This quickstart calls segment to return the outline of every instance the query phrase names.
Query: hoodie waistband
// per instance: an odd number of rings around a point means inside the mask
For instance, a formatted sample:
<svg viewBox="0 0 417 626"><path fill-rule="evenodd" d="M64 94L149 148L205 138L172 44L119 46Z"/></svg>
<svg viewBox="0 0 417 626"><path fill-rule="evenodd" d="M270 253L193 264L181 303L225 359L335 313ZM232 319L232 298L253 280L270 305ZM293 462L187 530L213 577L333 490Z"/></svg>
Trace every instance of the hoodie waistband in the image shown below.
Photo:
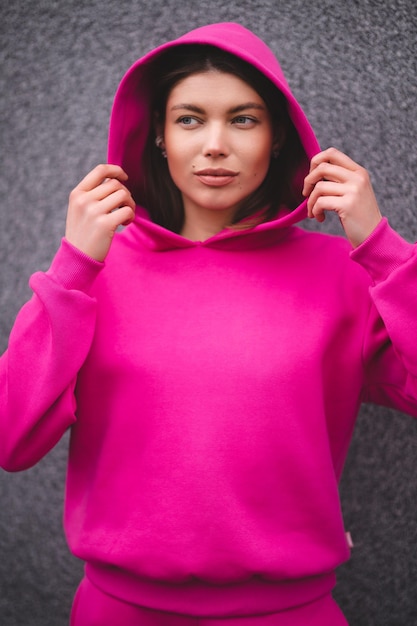
<svg viewBox="0 0 417 626"><path fill-rule="evenodd" d="M124 601L146 608L198 617L231 617L257 615L277 612L287 610L315 600L328 593L334 588L336 580L334 572L314 577L294 580L271 582L258 577L242 582L230 584L218 585L195 580L176 584L144 579L113 566L87 563L85 571L87 578L101 590Z"/></svg>

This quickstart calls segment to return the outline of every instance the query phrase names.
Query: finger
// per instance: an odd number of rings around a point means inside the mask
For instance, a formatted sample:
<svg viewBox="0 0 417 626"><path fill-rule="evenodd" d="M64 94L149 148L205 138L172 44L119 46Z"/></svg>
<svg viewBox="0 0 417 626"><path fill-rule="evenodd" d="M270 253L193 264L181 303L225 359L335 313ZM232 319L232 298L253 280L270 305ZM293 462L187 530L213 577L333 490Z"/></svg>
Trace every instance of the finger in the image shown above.
<svg viewBox="0 0 417 626"><path fill-rule="evenodd" d="M123 191L130 195L130 193L126 187L119 180L115 178L107 178L100 184L89 192L91 199L97 201L101 201L108 197L112 194L118 191Z"/></svg>
<svg viewBox="0 0 417 626"><path fill-rule="evenodd" d="M135 210L135 203L129 191L125 188L119 189L110 194L111 195L106 196L99 202L98 207L100 213L110 213L115 210L120 208L122 206L128 206L131 210Z"/></svg>
<svg viewBox="0 0 417 626"><path fill-rule="evenodd" d="M330 181L336 183L343 183L350 179L350 171L345 168L338 165L334 165L327 162L322 162L304 178L304 184L302 192L304 196L310 195L317 184L323 181Z"/></svg>
<svg viewBox="0 0 417 626"><path fill-rule="evenodd" d="M107 178L112 179L114 178L123 181L127 180L127 175L120 166L109 164L100 164L88 173L77 186L78 189L85 191L90 191L102 183Z"/></svg>
<svg viewBox="0 0 417 626"><path fill-rule="evenodd" d="M343 195L344 191L344 186L339 183L335 182L324 181L320 180L314 187L309 197L307 205L308 213L308 217L313 217L313 208L316 204L319 198L323 196L328 196L337 197Z"/></svg>
<svg viewBox="0 0 417 626"><path fill-rule="evenodd" d="M345 167L327 162L323 162L318 165L307 175L305 179L309 182L315 183L322 179L331 180L337 182L344 182L351 174L351 170L346 169Z"/></svg>
<svg viewBox="0 0 417 626"><path fill-rule="evenodd" d="M342 196L336 196L332 195L326 196L321 195L316 201L312 207L311 206L310 216L320 222L324 222L326 212L335 212L339 214L343 211L344 205L344 200Z"/></svg>
<svg viewBox="0 0 417 626"><path fill-rule="evenodd" d="M114 210L107 216L109 228L114 231L120 226L126 226L134 220L135 214L134 209L130 206L121 206Z"/></svg>
<svg viewBox="0 0 417 626"><path fill-rule="evenodd" d="M312 171L322 163L328 163L341 166L342 167L353 171L360 167L358 164L345 154L339 150L333 147L331 147L317 154L311 159L310 166L310 171Z"/></svg>

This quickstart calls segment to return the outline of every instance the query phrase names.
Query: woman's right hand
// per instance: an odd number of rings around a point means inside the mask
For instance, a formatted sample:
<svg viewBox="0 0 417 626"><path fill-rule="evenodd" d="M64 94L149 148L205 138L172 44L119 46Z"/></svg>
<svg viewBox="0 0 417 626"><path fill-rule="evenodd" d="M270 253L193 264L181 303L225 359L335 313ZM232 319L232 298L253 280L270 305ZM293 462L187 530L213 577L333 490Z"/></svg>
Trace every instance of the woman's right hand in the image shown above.
<svg viewBox="0 0 417 626"><path fill-rule="evenodd" d="M126 225L134 219L135 209L135 203L129 191L123 184L127 179L127 175L121 167L109 164L102 164L97 166L74 188L70 194L66 225L65 237L71 244L92 258L98 261L103 261L107 255L116 229L121 225Z"/></svg>

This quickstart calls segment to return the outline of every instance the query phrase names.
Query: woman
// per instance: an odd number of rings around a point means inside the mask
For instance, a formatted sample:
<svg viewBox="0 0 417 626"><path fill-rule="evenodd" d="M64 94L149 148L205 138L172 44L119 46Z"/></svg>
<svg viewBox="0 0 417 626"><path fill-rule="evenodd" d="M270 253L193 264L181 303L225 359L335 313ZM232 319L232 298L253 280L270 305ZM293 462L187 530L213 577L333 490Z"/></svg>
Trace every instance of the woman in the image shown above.
<svg viewBox="0 0 417 626"><path fill-rule="evenodd" d="M86 562L86 575L77 592L72 613L72 626L123 624L326 626L347 624L331 595L335 568L349 557L337 487L360 402L377 402L417 415L416 355L417 301L411 286L417 271L416 248L399 237L381 216L366 171L334 148L321 152L308 121L289 90L276 59L262 41L237 24L218 24L200 28L147 54L129 69L116 94L110 127L109 164L98 166L75 188L70 197L66 235L48 271L32 276L33 299L21 310L1 364L1 464L9 470L21 470L34 464L72 427L64 525L72 552ZM337 211L347 238L305 232L295 225L307 216L323 221L327 211Z"/></svg>

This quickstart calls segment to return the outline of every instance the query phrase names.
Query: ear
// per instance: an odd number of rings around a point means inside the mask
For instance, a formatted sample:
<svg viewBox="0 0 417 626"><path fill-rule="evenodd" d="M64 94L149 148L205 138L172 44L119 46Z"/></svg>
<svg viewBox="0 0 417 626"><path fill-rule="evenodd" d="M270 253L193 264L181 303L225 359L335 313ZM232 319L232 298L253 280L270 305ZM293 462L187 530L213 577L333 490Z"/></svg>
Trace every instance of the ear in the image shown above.
<svg viewBox="0 0 417 626"><path fill-rule="evenodd" d="M160 136L163 137L164 133L164 126L163 121L162 121L157 113L154 113L153 120L153 125L156 137Z"/></svg>
<svg viewBox="0 0 417 626"><path fill-rule="evenodd" d="M286 137L286 130L284 126L280 124L275 130L273 138L272 151L274 153L279 153L285 141Z"/></svg>

